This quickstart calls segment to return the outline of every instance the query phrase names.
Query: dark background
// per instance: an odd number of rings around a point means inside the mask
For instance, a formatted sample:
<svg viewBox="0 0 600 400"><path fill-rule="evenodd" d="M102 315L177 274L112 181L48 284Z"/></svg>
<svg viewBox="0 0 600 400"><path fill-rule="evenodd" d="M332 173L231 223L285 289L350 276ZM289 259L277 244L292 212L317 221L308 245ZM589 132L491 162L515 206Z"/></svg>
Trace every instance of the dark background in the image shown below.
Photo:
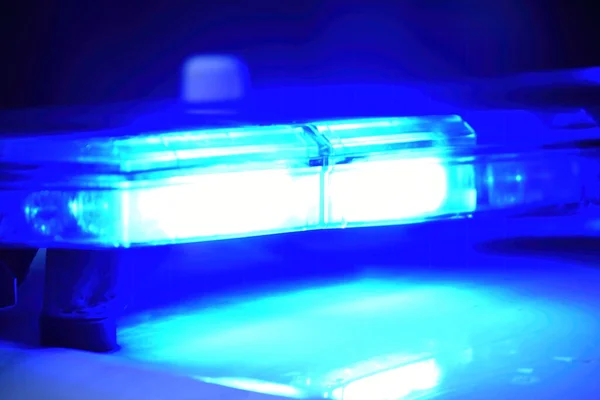
<svg viewBox="0 0 600 400"><path fill-rule="evenodd" d="M204 52L228 52L238 54L248 61L255 84L286 82L378 82L397 81L408 77L437 78L502 75L520 71L573 67L600 64L598 25L600 13L591 1L521 0L412 0L381 2L370 1L264 0L169 0L5 0L0 3L0 109L55 104L81 104L177 96L179 67L187 55Z"/></svg>

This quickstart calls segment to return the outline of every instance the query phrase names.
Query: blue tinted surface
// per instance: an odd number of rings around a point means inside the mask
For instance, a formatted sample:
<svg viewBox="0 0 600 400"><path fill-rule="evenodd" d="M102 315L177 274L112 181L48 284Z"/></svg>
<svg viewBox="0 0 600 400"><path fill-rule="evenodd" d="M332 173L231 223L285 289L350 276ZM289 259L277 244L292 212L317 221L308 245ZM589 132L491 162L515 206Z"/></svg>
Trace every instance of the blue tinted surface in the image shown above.
<svg viewBox="0 0 600 400"><path fill-rule="evenodd" d="M522 252L518 255L490 254L490 239L525 236L582 234L589 222L579 219L552 218L524 220L458 221L402 227L311 233L175 248L153 253L154 277L140 277L138 294L133 299L120 333L121 356L156 365L166 366L169 370L226 385L296 397L317 396L335 398L373 400L443 394L442 398L548 399L555 396L591 399L598 386L592 378L597 369L594 359L600 354L595 338L600 332L596 295L600 274L581 257L575 240L549 253L556 243L536 242L542 258L524 245L505 246L505 250Z"/></svg>

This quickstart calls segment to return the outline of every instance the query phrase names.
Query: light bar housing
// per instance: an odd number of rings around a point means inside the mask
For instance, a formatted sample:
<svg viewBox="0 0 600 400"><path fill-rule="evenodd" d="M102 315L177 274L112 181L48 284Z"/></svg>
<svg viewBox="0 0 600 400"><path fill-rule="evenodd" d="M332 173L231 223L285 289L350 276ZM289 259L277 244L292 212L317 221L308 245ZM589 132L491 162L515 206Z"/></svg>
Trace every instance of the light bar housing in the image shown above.
<svg viewBox="0 0 600 400"><path fill-rule="evenodd" d="M575 150L516 152L504 152L476 147L476 132L458 115L320 121L285 125L238 126L128 134L113 130L71 134L8 136L0 141L0 236L3 243L47 247L124 247L212 240L306 230L410 223L432 219L471 216L475 211L508 210L582 202L582 193L597 189L592 176L600 172L595 153Z"/></svg>

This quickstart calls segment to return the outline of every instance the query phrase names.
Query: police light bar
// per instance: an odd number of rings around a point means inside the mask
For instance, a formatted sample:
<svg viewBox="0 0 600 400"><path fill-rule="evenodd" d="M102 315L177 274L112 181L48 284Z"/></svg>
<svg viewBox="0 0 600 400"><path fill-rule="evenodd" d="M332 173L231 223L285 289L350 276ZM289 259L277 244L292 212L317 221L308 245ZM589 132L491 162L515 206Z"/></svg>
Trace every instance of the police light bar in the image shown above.
<svg viewBox="0 0 600 400"><path fill-rule="evenodd" d="M125 136L108 133L38 136L8 136L0 140L0 183L2 191L0 205L0 236L4 243L50 247L123 247L211 240L307 230L413 223L424 220L470 216L477 211L513 209L579 202L590 184L589 177L600 172L595 155L577 150L537 151L521 154L482 150L475 147L475 131L458 116L427 116L326 121L287 125L250 126L132 134Z"/></svg>

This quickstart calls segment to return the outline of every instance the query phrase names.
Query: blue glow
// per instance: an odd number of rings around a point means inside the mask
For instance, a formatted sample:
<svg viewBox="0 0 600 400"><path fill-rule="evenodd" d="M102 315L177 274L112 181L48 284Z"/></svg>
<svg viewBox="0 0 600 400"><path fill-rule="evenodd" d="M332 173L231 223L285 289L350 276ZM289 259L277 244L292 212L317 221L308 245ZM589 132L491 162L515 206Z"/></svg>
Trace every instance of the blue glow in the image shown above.
<svg viewBox="0 0 600 400"><path fill-rule="evenodd" d="M170 241L229 236L245 235L254 233L304 229L319 224L319 176L308 171L292 175L283 169L232 173L201 174L184 178L164 186L140 190L123 192L121 201L129 204L128 213L123 225L129 227L129 239L136 242L154 242L162 238Z"/></svg>
<svg viewBox="0 0 600 400"><path fill-rule="evenodd" d="M563 218L536 220L524 230L522 218L505 225L503 219L485 222L486 229L457 230L454 224L441 236L438 225L403 227L386 236L382 231L367 230L373 242L393 242L393 277L364 280L378 264L389 262L389 256L369 249L360 236L321 265L334 268L362 269L358 280L344 273L344 283L337 285L314 284L310 290L292 290L280 295L265 292L252 298L220 298L202 302L181 303L182 291L198 271L238 263L249 269L246 276L228 269L226 279L238 281L261 273L271 278L277 268L263 261L282 257L248 241L240 241L234 249L250 246L258 262L231 251L203 264L211 242L184 248L189 265L177 265L171 256L166 262L169 278L144 295L156 299L167 293L181 302L176 307L139 314L127 319L120 334L123 351L114 355L163 366L181 374L217 384L290 397L320 397L361 400L410 399L458 390L458 398L545 399L563 393L572 398L596 398L595 360L599 360L598 273L593 263L581 267L581 255L571 254L574 262L484 255L469 251L468 262L455 255L464 249L463 239L488 240L491 235L591 235ZM391 121L361 121L370 128L391 128L388 136L360 130L353 138L339 134L361 127L360 123L334 121L319 130L330 141L328 167L308 167L306 161L320 158L322 147L298 127L278 127L268 132L270 145L258 146L253 140L266 129L196 131L92 141L75 153L70 139L15 141L7 160L60 164L61 157L72 163L55 175L51 167L42 174L21 170L4 183L0 213L0 234L8 241L61 245L127 246L137 243L171 243L292 230L395 224L483 210L580 201L583 175L588 175L597 194L598 165L567 153L524 154L508 152L497 157L453 156L454 144L471 142L474 135L446 135L449 126L399 133ZM25 398L38 398L50 390L74 394L73 388L124 396L139 396L142 391L161 398L195 397L203 389L159 374L150 376L88 361L85 357L54 359L36 356L25 363L13 363L19 373L7 375L8 393L25 393ZM478 133L490 128L510 144L541 144L570 137L564 130L543 131L535 113L506 111L466 118ZM411 241L407 247L425 248L424 252L399 251L398 242L422 227L427 233L421 244ZM274 264L286 275L291 264L317 261L297 251L287 261ZM406 152L407 148L447 145L448 152ZM135 261L146 270L158 261L145 254ZM148 171L154 168L180 169L175 176ZM172 273L177 267L187 269L178 282ZM579 77L598 82L597 71ZM42 370L43 385L30 378ZM323 236L301 236L304 241L319 241ZM10 145L0 141L0 158ZM89 175L74 176L75 165ZM597 128L585 134L597 138ZM595 220L577 223L600 225ZM218 391L205 396L217 399Z"/></svg>
<svg viewBox="0 0 600 400"><path fill-rule="evenodd" d="M71 199L65 192L39 192L27 198L27 215L30 222L42 235L63 234L73 218L86 235L98 236L101 241L115 244L175 242L224 238L309 229L363 226L412 222L446 214L471 212L475 209L476 195L472 173L458 175L456 171L472 169L472 167L447 167L440 158L417 158L402 160L366 160L359 163L340 165L327 172L324 178L318 168L295 169L292 174L287 170L260 170L241 172L206 172L153 182L151 187L118 191L76 192ZM326 188L322 186L323 178L328 182Z"/></svg>
<svg viewBox="0 0 600 400"><path fill-rule="evenodd" d="M256 393L262 393L280 396L284 396L286 398L300 398L304 397L303 392L299 389L292 386L246 378L229 378L194 377L204 382L211 383Z"/></svg>
<svg viewBox="0 0 600 400"><path fill-rule="evenodd" d="M434 389L439 383L441 373L435 359L425 359L427 360L418 361L372 374L352 381L341 387L335 389L325 397L337 400L363 400L367 399L378 400L386 400L391 399L400 400L416 392Z"/></svg>
<svg viewBox="0 0 600 400"><path fill-rule="evenodd" d="M120 137L92 136L12 139L2 142L3 158L9 164L34 146L46 150L28 153L29 162L39 168L19 172L11 183L14 190L4 190L0 211L5 218L0 230L6 242L43 246L121 247L214 240L308 230L415 223L426 220L469 216L476 211L531 207L580 201L584 185L594 185L585 193L595 193L597 183L584 178L599 166L575 151L554 152L476 154L475 132L460 116L440 116L324 121L293 125L206 129ZM565 182L558 189L554 183L558 180Z"/></svg>
<svg viewBox="0 0 600 400"><path fill-rule="evenodd" d="M216 129L163 133L117 138L65 138L40 143L31 139L16 139L3 144L12 154L35 144L46 148L47 152L32 154L31 163L40 163L40 170L53 166L43 178L43 190L28 189L23 199L23 192L6 193L7 197L14 196L14 203L25 203L25 223L21 228L22 241L30 242L32 235L40 240L69 245L123 246L219 239L305 230L407 223L443 216L470 213L476 207L476 191L472 165L447 165L447 159L455 147L474 145L475 134L461 118L456 116L435 116L314 122L306 125ZM89 172L83 175L67 171L53 176L61 162L79 166ZM52 187L75 187L71 191ZM38 179L36 174L25 179Z"/></svg>
<svg viewBox="0 0 600 400"><path fill-rule="evenodd" d="M476 190L474 186L472 166L448 168L441 159L431 158L417 158L402 160L376 160L335 166L330 178L330 221L339 221L347 225L356 225L365 224L372 225L395 221L408 221L421 220L441 214L463 213L473 211L476 206ZM467 173L459 176L455 174L461 169Z"/></svg>
<svg viewBox="0 0 600 400"><path fill-rule="evenodd" d="M440 285L426 285L365 279L346 284L314 287L282 294L262 296L256 299L237 299L229 304L207 308L199 304L181 304L172 309L136 316L125 322L119 334L124 354L146 360L177 366L191 372L227 368L231 374L233 365L238 365L240 373L232 376L244 376L243 370L285 364L327 365L327 370L344 367L380 354L402 354L379 362L387 367L401 364L431 350L427 337L436 342L442 340L440 349L449 350L458 346L461 352L468 348L464 329L475 316L468 313L464 307L473 302L492 307L493 299L481 293ZM334 383L338 378L329 376L309 376L312 385L326 386L330 378ZM381 342L364 341L360 338L377 332L381 335ZM372 366L366 372L360 364L356 370L357 378L374 371ZM401 324L389 316L400 312L405 318ZM414 324L415 320L423 319L426 315L437 316L422 324ZM443 318L439 315L442 308L447 312Z"/></svg>
<svg viewBox="0 0 600 400"><path fill-rule="evenodd" d="M78 386L81 393L96 393L100 387L115 398L143 393L194 397L210 388L185 383L184 376L194 376L215 383L271 393L298 393L298 397L315 399L361 377L428 360L435 360L440 378L436 387L406 396L405 400L454 392L454 398L480 398L545 399L566 388L575 398L594 398L597 388L594 371L600 350L597 339L600 332L597 289L600 281L594 258L581 267L578 253L573 255L576 263L544 258L479 254L468 247L468 257L463 258L464 236L470 236L472 245L491 236L583 234L582 218L564 217L549 219L518 219L504 226L498 221L455 221L395 228L325 232L326 237L345 236L349 241L345 247L329 243L329 254L294 251L284 236L170 247L161 261L159 247L136 252L131 262L140 268L136 277L143 281L162 263L162 272L154 276L154 287L141 284L134 296L150 298L162 308L136 312L122 321L121 351L111 355L96 356L78 352L32 350L25 363L12 363L5 372L8 393L21 393L25 399L40 397L43 390L51 390L58 397ZM270 285L255 292L256 285L238 287L234 296L222 289L227 282L246 281L259 275L268 277ZM311 272L310 287L290 285L292 270L309 268L307 261L320 263ZM31 310L36 318L42 286L26 286L25 310ZM319 282L316 270L328 267L339 273L342 282L336 284ZM435 375L431 362L412 370L426 382ZM349 247L364 246L365 235L385 246L348 252ZM303 243L318 241L323 233L307 232L301 236ZM286 257L269 245L284 238ZM207 281L207 268L222 271L218 278ZM212 399L228 391L220 386L205 396ZM5 314L5 321L18 324L20 318ZM33 382L56 382L51 388ZM175 299L175 306L168 306L167 299ZM372 393L385 394L382 386ZM209 294L200 288L216 288ZM349 272L360 267L358 276ZM123 382L144 382L132 386ZM239 392L242 399L251 394Z"/></svg>
<svg viewBox="0 0 600 400"><path fill-rule="evenodd" d="M555 379L551 372L539 369L534 361L558 371L561 366L553 356L580 354L585 345L572 341L572 334L587 335L598 331L598 325L579 295L564 299L580 278L593 276L593 271L578 270L577 276L564 285L564 278L576 272L555 270L550 264L527 260L511 264L526 281L512 280L506 285L516 270L505 270L507 259L502 257L493 264L486 257L477 257L474 266L487 271L477 274L469 270L465 275L452 271L450 280L428 274L410 265L397 275L391 274L384 278L358 279L335 285L319 285L278 294L265 292L254 298L235 297L225 301L180 303L175 307L138 314L124 321L120 334L121 356L164 367L185 375L201 376L203 380L228 386L243 387L253 391L307 398L325 398L343 400L409 399L435 395L459 388L470 388L481 380L495 385L510 379L521 379L525 373L534 378L544 374L547 379ZM533 262L537 265L529 273L520 269ZM538 267L548 274L541 280Z"/></svg>

